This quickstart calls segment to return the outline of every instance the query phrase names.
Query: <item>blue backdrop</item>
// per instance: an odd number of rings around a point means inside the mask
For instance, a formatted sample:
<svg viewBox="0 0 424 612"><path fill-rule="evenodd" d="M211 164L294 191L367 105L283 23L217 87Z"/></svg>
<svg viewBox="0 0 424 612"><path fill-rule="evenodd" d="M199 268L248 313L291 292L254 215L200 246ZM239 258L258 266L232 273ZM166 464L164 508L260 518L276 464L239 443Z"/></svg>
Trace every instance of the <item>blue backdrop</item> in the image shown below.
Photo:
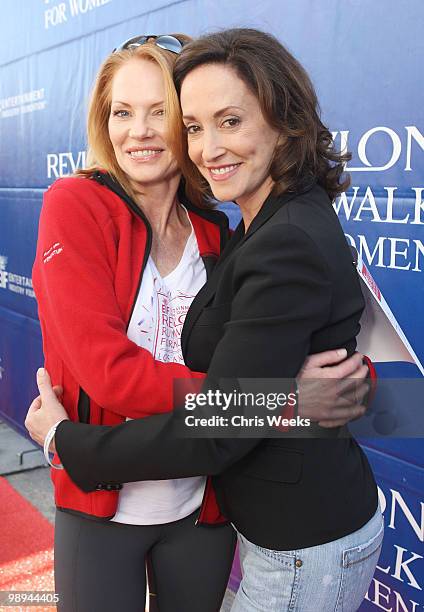
<svg viewBox="0 0 424 612"><path fill-rule="evenodd" d="M85 164L85 115L91 82L102 59L120 42L139 33L184 32L194 36L214 29L232 26L257 27L275 34L289 47L311 74L321 102L323 117L341 146L347 146L354 156L348 167L352 174L352 187L335 205L348 239L362 254L419 358L424 362L424 331L420 311L424 295L422 272L424 265L424 120L421 79L424 62L423 7L421 0L409 0L406 6L394 0L319 0L232 0L133 1L129 0L7 0L1 1L0 102L0 414L21 430L28 403L35 393L34 372L43 362L36 304L30 280L42 193L51 182ZM424 565L424 445L421 439L395 440L363 440L378 480L386 527L383 554L362 610L413 611L423 609ZM390 374L414 376L418 373L398 364L390 364ZM232 207L226 207L234 223L237 214Z"/></svg>

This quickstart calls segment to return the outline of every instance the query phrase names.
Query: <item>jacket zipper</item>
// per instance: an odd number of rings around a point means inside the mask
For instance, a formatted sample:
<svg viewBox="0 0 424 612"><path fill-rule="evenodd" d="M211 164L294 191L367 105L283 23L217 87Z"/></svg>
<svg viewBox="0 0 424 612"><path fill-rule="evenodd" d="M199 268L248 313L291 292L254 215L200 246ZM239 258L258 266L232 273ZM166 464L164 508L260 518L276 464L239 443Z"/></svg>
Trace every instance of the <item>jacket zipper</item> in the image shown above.
<svg viewBox="0 0 424 612"><path fill-rule="evenodd" d="M198 526L202 512L203 508L205 502L208 489L208 484L210 477L211 476L207 476L206 479L202 500L199 510L199 513L195 521L194 526Z"/></svg>
<svg viewBox="0 0 424 612"><path fill-rule="evenodd" d="M128 331L132 315L137 301L137 297L140 289L145 268L150 254L152 243L152 230L149 222L143 212L116 182L112 180L109 176L97 171L93 172L93 178L99 183L107 187L114 193L120 197L125 203L132 213L139 217L143 222L146 228L147 234L147 240L138 282L134 301L132 305L126 329Z"/></svg>
<svg viewBox="0 0 424 612"><path fill-rule="evenodd" d="M140 218L145 225L147 233L147 240L140 273L134 300L127 324L126 328L127 332L136 303L138 294L141 286L143 274L150 254L152 242L152 232L150 224L144 214L123 190L107 176L97 170L93 173L92 178L106 187L121 198L132 212ZM87 393L80 386L80 391L78 401L78 415L80 422L90 424L90 399Z"/></svg>

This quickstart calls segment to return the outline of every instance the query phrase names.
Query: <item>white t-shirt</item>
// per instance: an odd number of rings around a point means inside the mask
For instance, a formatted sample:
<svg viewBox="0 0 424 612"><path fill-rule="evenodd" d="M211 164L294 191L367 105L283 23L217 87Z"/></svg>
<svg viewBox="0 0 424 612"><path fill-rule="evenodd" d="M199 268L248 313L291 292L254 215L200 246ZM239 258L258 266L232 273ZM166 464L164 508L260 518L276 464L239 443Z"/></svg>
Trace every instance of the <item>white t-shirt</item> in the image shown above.
<svg viewBox="0 0 424 612"><path fill-rule="evenodd" d="M141 285L127 333L128 337L138 345L150 351L157 361L184 363L181 348L181 334L186 314L195 296L206 281L206 271L199 253L196 237L192 228L191 234L187 241L181 260L175 269L165 277L161 277L150 256L144 271ZM112 520L121 523L142 525L161 524L179 520L189 515L201 505L206 477L197 477L168 480L136 482L124 484L120 492L117 512Z"/></svg>

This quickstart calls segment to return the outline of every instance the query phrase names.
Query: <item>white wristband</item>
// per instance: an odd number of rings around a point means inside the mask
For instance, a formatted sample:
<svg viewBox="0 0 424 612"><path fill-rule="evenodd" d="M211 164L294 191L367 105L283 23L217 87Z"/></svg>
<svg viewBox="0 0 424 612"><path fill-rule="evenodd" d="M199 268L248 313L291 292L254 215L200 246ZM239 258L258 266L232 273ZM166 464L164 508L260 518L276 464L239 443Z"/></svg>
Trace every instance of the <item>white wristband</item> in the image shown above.
<svg viewBox="0 0 424 612"><path fill-rule="evenodd" d="M50 460L49 453L49 449L51 442L55 435L56 430L58 426L62 421L67 419L62 419L51 427L46 436L43 449L45 458L47 462L52 468L59 469L63 469L62 464L55 464Z"/></svg>

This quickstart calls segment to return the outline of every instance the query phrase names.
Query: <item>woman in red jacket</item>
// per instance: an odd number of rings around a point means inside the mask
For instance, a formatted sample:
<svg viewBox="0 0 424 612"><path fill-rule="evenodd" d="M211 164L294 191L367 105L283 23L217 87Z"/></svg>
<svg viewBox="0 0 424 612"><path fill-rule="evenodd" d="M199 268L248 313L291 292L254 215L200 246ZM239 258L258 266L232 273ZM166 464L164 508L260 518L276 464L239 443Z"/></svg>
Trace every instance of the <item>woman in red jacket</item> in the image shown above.
<svg viewBox="0 0 424 612"><path fill-rule="evenodd" d="M190 303L205 282L228 238L227 218L220 212L192 206L181 187L181 174L176 161L178 141L167 132L167 122L179 124L179 107L171 70L185 37L163 36L129 40L106 59L97 77L89 113L88 132L91 166L77 177L58 180L45 195L40 221L39 239L33 275L42 329L46 366L55 384L63 387L63 403L71 420L93 424L112 425L172 409L172 383L175 378L203 377L184 366L180 341L181 329ZM145 589L144 563L149 556L149 583L156 591L161 611L217 610L222 599L232 561L235 539L232 529L218 514L210 488L205 496L205 476L104 486L91 493L83 493L61 468L52 470L57 508L55 544L56 588L61 597L60 610L138 610L144 607ZM214 530L194 528L194 522L203 499L207 501L209 514L218 525ZM358 356L334 371L334 376L347 375L356 369ZM330 362L338 359L333 352Z"/></svg>

